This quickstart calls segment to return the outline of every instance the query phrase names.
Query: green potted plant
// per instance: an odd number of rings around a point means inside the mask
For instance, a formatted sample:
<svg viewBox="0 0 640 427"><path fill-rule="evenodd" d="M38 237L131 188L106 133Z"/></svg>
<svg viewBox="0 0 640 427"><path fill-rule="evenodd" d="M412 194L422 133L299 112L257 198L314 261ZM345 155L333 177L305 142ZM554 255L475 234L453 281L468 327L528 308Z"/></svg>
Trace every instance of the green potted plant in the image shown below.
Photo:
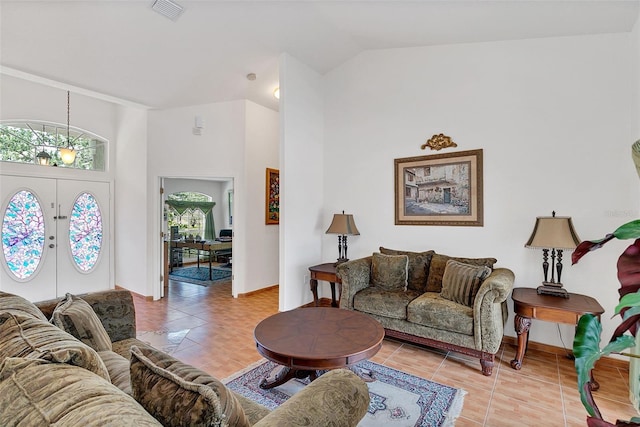
<svg viewBox="0 0 640 427"><path fill-rule="evenodd" d="M595 316L588 314L581 317L577 326L573 346L573 351L575 358L575 366L578 377L578 386L582 402L588 413L587 422L588 427L633 426L640 426L640 418L634 417L629 421L617 420L615 425L604 420L593 398L591 386L591 372L597 360L604 356L612 354L622 354L633 357L638 357L633 354L623 353L624 350L635 345L635 338L640 317L640 220L635 220L621 226L612 233L607 235L603 239L581 242L572 255L572 264L576 264L584 255L601 247L613 239L635 239L634 243L625 249L617 263L620 301L615 310L615 315L621 315L622 321L614 332L609 342L604 348L600 349L600 338L602 327L599 319Z"/></svg>

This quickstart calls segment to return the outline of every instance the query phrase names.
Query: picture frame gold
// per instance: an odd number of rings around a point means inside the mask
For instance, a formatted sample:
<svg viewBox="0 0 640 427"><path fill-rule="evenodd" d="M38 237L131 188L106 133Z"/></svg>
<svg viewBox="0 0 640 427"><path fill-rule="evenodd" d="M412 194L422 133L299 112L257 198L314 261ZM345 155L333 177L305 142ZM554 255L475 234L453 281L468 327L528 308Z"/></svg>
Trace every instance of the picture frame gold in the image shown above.
<svg viewBox="0 0 640 427"><path fill-rule="evenodd" d="M479 226L483 226L483 149L394 159L394 181L395 225L401 225Z"/></svg>
<svg viewBox="0 0 640 427"><path fill-rule="evenodd" d="M279 169L266 168L265 203L265 224L279 224Z"/></svg>

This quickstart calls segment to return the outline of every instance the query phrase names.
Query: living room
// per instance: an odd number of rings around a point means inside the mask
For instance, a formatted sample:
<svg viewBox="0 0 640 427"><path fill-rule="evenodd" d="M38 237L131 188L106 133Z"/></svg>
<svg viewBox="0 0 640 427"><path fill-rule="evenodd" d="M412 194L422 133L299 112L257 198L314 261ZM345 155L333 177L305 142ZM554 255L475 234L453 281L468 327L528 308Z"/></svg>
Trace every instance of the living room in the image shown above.
<svg viewBox="0 0 640 427"><path fill-rule="evenodd" d="M498 265L515 271L516 287L536 287L542 280L540 251L523 248L538 215L571 216L580 239L599 238L638 216L638 178L630 157L630 145L640 138L640 30L638 2L611 2L611 8L630 7L634 15L619 20L619 26L603 26L588 34L561 33L510 40L495 40L367 49L327 70L317 70L285 50L277 57L281 95L278 111L245 99L228 100L148 109L141 103L101 96L59 76L55 78L45 69L23 68L15 53L4 65L0 84L1 120L32 118L65 123L65 90L72 90L72 124L98 133L110 141L111 169L100 177L114 182L114 284L144 296L159 298L161 262L160 177L203 178L218 176L233 177L236 203L234 221L234 297L278 284L281 312L310 302L308 267L337 258L335 235L324 234L335 212L353 213L361 235L349 238L349 258L368 256L381 246L418 251L432 249L455 256L497 257ZM452 137L458 147L447 151L483 149L484 221L483 227L410 226L394 224L394 159L433 154L420 148L429 137L440 132ZM592 258L571 267L566 256L562 282L569 291L594 296L604 308L603 336L609 336L618 322L610 318L618 301L615 261L627 242L615 242ZM281 221L279 225L264 225L264 171L268 166L281 169ZM537 321L530 334L531 341L559 347L571 345L574 328ZM3 2L3 44L14 42L5 35L16 4ZM3 164L3 174L43 175L42 170L27 169ZM194 116L204 118L203 136L192 134ZM504 334L514 338L512 305ZM176 158L176 149L193 151L188 162ZM46 38L35 25L26 41ZM555 18L574 22L559 11Z"/></svg>

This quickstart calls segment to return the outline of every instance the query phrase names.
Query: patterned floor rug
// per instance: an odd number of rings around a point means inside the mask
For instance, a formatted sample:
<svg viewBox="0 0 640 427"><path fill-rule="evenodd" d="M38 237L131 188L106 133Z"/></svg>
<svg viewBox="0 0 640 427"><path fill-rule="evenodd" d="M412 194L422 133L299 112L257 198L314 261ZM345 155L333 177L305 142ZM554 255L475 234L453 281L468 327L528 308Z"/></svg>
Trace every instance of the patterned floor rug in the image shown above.
<svg viewBox="0 0 640 427"><path fill-rule="evenodd" d="M211 285L224 280L230 278L232 274L232 269L230 268L212 267L211 276L213 280L209 280L209 266L201 266L199 267L188 267L177 269L175 269L170 273L169 278L174 280L206 286Z"/></svg>
<svg viewBox="0 0 640 427"><path fill-rule="evenodd" d="M426 426L430 427L453 426L462 409L465 391L437 383L368 361L363 361L357 365L362 371L373 374L375 381L367 383L370 395L370 403L368 412L358 426L365 427L384 426L388 427L399 426L405 427L416 426ZM264 360L222 381L236 392L273 410L308 383L308 379L293 379L283 385L267 390L260 389L258 385L262 378L269 375L278 366L274 363Z"/></svg>

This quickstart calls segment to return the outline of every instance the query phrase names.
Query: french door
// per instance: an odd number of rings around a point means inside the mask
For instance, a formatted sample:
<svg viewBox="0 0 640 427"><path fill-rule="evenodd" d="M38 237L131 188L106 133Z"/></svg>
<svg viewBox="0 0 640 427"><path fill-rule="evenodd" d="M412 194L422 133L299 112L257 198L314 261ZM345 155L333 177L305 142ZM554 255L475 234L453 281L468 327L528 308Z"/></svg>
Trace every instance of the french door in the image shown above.
<svg viewBox="0 0 640 427"><path fill-rule="evenodd" d="M9 176L0 176L0 226L2 253L0 253L0 290L20 295L33 301L55 298L69 292L76 294L111 288L110 271L110 197L109 182L100 182Z"/></svg>

